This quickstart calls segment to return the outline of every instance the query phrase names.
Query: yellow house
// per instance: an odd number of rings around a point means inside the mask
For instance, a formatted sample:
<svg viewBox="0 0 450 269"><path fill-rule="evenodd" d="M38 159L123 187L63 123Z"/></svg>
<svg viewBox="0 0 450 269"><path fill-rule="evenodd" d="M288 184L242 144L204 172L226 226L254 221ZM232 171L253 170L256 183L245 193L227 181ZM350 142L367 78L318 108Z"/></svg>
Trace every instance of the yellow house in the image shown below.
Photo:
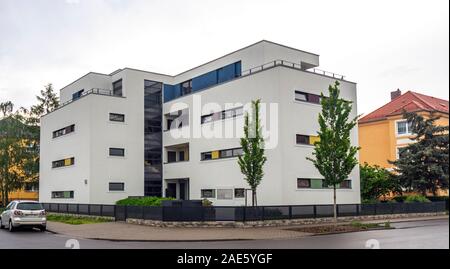
<svg viewBox="0 0 450 269"><path fill-rule="evenodd" d="M378 165L388 169L392 169L392 165L387 160L396 160L401 152L401 148L406 146L412 142L409 125L402 115L405 110L409 112L416 112L428 118L432 112L434 116L441 116L435 123L439 125L449 125L449 101L409 91L401 95L400 89L391 93L391 101L385 105L370 113L360 119L358 124L359 128L360 157L360 163L367 163L370 165Z"/></svg>

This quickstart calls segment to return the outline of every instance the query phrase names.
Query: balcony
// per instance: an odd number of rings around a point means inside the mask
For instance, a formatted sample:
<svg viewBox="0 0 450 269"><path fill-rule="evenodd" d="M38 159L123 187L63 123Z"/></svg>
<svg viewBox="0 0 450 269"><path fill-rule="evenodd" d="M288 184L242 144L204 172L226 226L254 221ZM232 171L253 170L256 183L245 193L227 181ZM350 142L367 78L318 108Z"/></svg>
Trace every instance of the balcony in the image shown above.
<svg viewBox="0 0 450 269"><path fill-rule="evenodd" d="M189 143L185 143L183 144L182 144L167 146L163 149L165 149L165 164L175 163L182 162L188 162L189 160Z"/></svg>

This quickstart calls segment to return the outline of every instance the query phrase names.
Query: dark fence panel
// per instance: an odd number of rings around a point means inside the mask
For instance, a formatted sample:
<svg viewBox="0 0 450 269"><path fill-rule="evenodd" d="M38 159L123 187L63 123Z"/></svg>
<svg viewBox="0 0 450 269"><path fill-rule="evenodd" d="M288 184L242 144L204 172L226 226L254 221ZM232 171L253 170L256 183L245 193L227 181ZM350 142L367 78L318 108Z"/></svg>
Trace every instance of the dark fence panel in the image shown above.
<svg viewBox="0 0 450 269"><path fill-rule="evenodd" d="M69 204L41 203L47 212L66 213L97 216L114 217L116 221L124 221L129 218L164 221L251 221L286 219L333 217L333 205L312 205L278 206L235 207L229 206L211 206L207 207L199 206L165 206L161 207L145 206L124 206L108 205L86 204ZM445 212L447 201L440 201L429 203L389 203L367 204L339 204L337 208L338 216L354 216L415 213L438 212Z"/></svg>

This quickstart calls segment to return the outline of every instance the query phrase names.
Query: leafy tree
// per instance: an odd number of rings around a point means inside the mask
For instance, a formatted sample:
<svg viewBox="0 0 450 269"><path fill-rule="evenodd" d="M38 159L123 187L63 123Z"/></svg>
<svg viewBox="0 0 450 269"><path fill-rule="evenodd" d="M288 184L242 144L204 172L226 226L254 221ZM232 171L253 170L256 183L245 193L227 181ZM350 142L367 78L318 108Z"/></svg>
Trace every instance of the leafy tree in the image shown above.
<svg viewBox="0 0 450 269"><path fill-rule="evenodd" d="M358 163L356 155L359 148L351 145L350 137L350 133L357 123L357 116L353 119L348 119L352 110L352 102L340 98L339 82L337 80L334 86L330 85L328 89L329 91L329 97L325 97L322 92L321 97L322 112L319 115L318 121L320 126L319 137L319 141L314 142L314 149L313 156L316 158L306 158L312 162L319 172L324 178L324 185L333 187L333 198L334 220L336 223L337 221L336 190L337 186L347 179L352 170Z"/></svg>
<svg viewBox="0 0 450 269"><path fill-rule="evenodd" d="M38 147L38 139L39 129L34 126L29 126L24 123L26 121L22 114L17 113L7 114L0 118L0 195L2 199L2 204L5 205L9 199L9 193L15 190L22 188L26 182L36 182L38 175L38 167L36 164L39 154Z"/></svg>
<svg viewBox="0 0 450 269"><path fill-rule="evenodd" d="M46 114L51 112L59 107L59 99L55 92L54 93L53 85L50 83L45 86L45 89L40 91L40 96L36 96L37 100L38 100L38 104L32 106L29 111L25 109L25 112L28 112L28 123L32 125L38 125L39 123L40 117Z"/></svg>
<svg viewBox="0 0 450 269"><path fill-rule="evenodd" d="M371 166L366 163L364 165L360 165L361 194L362 200L378 200L381 196L386 201L386 195L392 193L397 193L402 192L396 180L394 180L392 174L387 170L377 165Z"/></svg>
<svg viewBox="0 0 450 269"><path fill-rule="evenodd" d="M2 113L3 117L7 117L6 116L11 114L13 110L14 105L13 104L11 101L6 101L8 102L4 102L0 103L0 110Z"/></svg>
<svg viewBox="0 0 450 269"><path fill-rule="evenodd" d="M251 119L248 111L245 116L244 135L240 142L243 150L243 155L238 157L238 161L241 171L252 191L252 206L257 205L257 189L264 175L263 167L267 159L264 154L264 140L262 136L262 131L259 112L260 112L260 99L252 102L252 108Z"/></svg>
<svg viewBox="0 0 450 269"><path fill-rule="evenodd" d="M426 196L427 191L431 191L435 197L438 189L448 189L449 185L449 126L441 126L435 125L435 121L440 118L433 115L426 119L422 116L416 113L411 113L405 112L403 116L410 122L414 142L401 149L401 153L399 159L394 161L388 161L395 166L394 170L400 185L408 191L417 191Z"/></svg>

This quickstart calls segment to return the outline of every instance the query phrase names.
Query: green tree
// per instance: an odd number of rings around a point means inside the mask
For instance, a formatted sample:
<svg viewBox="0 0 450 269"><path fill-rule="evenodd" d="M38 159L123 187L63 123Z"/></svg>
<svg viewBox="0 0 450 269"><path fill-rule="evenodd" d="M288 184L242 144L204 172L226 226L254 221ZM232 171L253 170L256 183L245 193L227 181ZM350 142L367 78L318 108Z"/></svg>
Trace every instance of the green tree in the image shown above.
<svg viewBox="0 0 450 269"><path fill-rule="evenodd" d="M238 163L245 180L246 180L252 191L252 206L257 205L257 188L261 182L264 175L263 167L267 159L264 154L264 140L262 136L262 131L260 119L260 99L252 102L252 109L251 118L248 111L245 116L244 135L240 142L243 150L243 155L238 157Z"/></svg>
<svg viewBox="0 0 450 269"><path fill-rule="evenodd" d="M325 97L322 92L321 99L322 110L318 119L320 130L318 133L319 137L319 141L315 142L313 156L316 158L306 158L312 162L324 179L324 185L333 187L333 199L334 221L337 222L336 189L344 180L348 179L349 175L358 163L356 155L359 148L351 145L350 136L351 130L357 125L357 117L349 119L352 108L352 102L340 98L339 82L337 80L334 85L329 85L329 97Z"/></svg>
<svg viewBox="0 0 450 269"><path fill-rule="evenodd" d="M36 96L38 104L32 106L29 111L25 109L25 112L28 112L28 116L27 120L30 125L38 125L41 117L46 114L51 112L59 107L60 103L59 104L59 99L55 92L54 93L53 85L50 83L45 86L45 88L40 91L40 96Z"/></svg>
<svg viewBox="0 0 450 269"><path fill-rule="evenodd" d="M401 153L399 159L394 161L388 161L395 166L394 168L396 177L402 187L409 191L416 191L421 192L424 196L429 190L436 197L438 189L448 189L449 185L449 126L439 126L434 123L439 117L432 115L426 119L422 116L416 113L409 113L405 112L403 116L411 125L412 139L414 142L401 149Z"/></svg>
<svg viewBox="0 0 450 269"><path fill-rule="evenodd" d="M2 204L5 205L9 199L9 193L23 187L26 182L33 182L37 180L38 174L38 167L36 164L39 154L38 149L38 139L39 129L35 126L30 126L24 123L26 120L19 112L14 113L4 113L2 118L0 118L0 195L2 199Z"/></svg>
<svg viewBox="0 0 450 269"><path fill-rule="evenodd" d="M377 165L371 166L366 163L364 165L360 165L361 196L362 200L379 200L382 196L385 201L386 199L386 195L393 193L397 193L402 192L397 182L389 171Z"/></svg>

